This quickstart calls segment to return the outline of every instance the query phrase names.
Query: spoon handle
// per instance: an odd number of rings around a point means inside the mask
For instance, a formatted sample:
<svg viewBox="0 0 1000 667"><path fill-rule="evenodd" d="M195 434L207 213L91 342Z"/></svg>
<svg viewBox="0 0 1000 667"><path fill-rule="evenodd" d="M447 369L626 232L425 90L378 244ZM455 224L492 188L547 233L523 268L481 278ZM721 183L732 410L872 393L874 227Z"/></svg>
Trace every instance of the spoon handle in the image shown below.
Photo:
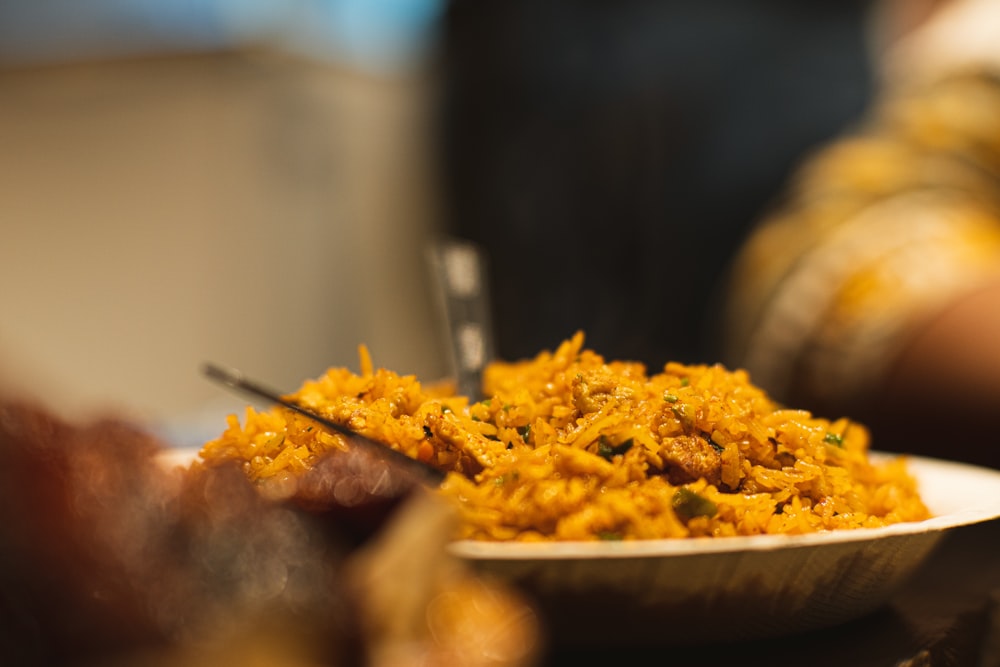
<svg viewBox="0 0 1000 667"><path fill-rule="evenodd" d="M490 308L487 262L484 252L474 243L447 237L435 241L431 248L430 257L440 296L439 300L447 332L452 370L456 379L458 393L476 401L482 398L482 375L484 367L494 358L495 353Z"/></svg>

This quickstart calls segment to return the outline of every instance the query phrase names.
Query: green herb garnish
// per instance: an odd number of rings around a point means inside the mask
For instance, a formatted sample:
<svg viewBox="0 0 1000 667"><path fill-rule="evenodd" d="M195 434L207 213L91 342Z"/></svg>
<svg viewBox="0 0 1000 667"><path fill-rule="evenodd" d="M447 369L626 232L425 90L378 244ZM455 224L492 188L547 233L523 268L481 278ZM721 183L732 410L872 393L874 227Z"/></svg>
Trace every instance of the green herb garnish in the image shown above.
<svg viewBox="0 0 1000 667"><path fill-rule="evenodd" d="M715 515L718 509L715 503L691 490L685 487L681 487L675 493L672 499L672 506L675 512L680 519L686 522L695 517L700 516L711 517Z"/></svg>
<svg viewBox="0 0 1000 667"><path fill-rule="evenodd" d="M630 438L617 445L611 444L603 434L598 441L598 455L610 461L613 456L626 453L634 445L634 440Z"/></svg>

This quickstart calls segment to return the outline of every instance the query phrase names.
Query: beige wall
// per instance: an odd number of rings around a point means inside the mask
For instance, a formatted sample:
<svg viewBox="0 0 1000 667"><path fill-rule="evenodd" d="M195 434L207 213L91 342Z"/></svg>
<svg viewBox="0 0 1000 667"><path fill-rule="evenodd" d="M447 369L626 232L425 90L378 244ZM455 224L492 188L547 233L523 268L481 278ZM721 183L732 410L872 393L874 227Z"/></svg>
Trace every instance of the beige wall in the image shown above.
<svg viewBox="0 0 1000 667"><path fill-rule="evenodd" d="M268 54L227 54L0 71L0 387L38 395L66 412L114 407L151 423L189 421L244 405L199 376L199 365L207 359L235 366L285 389L333 365L357 366L357 344L368 344L378 365L431 378L444 372L424 266L423 244L434 227L433 175L427 167L427 87L416 77L381 79Z"/></svg>

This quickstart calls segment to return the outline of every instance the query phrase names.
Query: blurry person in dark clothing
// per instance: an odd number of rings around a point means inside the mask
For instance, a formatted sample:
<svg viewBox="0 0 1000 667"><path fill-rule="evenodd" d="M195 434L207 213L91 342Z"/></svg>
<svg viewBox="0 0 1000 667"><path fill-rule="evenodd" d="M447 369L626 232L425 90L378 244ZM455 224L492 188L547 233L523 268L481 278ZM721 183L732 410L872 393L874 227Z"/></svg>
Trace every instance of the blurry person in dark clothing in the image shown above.
<svg viewBox="0 0 1000 667"><path fill-rule="evenodd" d="M929 455L1000 467L995 426L1000 400L1000 44L1000 4L993 0L945 0L878 51L879 93L859 125L805 158L777 204L760 220L734 262L727 300L725 361L743 367L776 398L822 414L846 414L868 426L879 449ZM910 9L898 0L895 9ZM900 19L889 24L907 28Z"/></svg>
<svg viewBox="0 0 1000 667"><path fill-rule="evenodd" d="M754 221L782 188L794 166L809 149L839 134L859 117L871 98L872 80L866 30L870 1L720 0L538 2L534 0L457 0L449 6L442 30L443 87L441 121L446 212L448 231L482 244L490 256L498 355L508 359L532 356L582 328L590 347L609 357L644 361L654 370L669 360L693 363L718 361L718 304L722 274Z"/></svg>

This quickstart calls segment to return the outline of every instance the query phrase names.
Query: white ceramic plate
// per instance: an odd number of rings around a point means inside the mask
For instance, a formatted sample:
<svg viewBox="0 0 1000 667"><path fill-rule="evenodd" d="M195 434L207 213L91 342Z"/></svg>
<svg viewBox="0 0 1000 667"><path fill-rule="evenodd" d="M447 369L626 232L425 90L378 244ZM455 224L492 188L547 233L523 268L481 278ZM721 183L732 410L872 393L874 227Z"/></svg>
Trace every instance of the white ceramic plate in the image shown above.
<svg viewBox="0 0 1000 667"><path fill-rule="evenodd" d="M484 573L512 582L536 601L550 637L563 644L638 643L684 644L723 640L762 639L826 627L852 619L879 608L920 565L949 530L1000 517L1000 471L921 457L908 457L908 467L918 480L921 495L935 517L925 521L893 525L885 528L835 531L802 535L607 542L504 543L461 541L450 544L449 551ZM163 458L169 464L186 465L197 453L179 449ZM874 453L873 458L885 458L889 455Z"/></svg>
<svg viewBox="0 0 1000 667"><path fill-rule="evenodd" d="M484 571L516 583L536 598L550 633L562 643L644 642L673 643L758 639L822 628L849 620L879 608L916 569L949 530L1000 517L1000 471L925 458L908 457L908 466L918 481L922 497L935 517L928 520L874 529L834 531L802 535L608 542L518 543L455 542L450 550Z"/></svg>

